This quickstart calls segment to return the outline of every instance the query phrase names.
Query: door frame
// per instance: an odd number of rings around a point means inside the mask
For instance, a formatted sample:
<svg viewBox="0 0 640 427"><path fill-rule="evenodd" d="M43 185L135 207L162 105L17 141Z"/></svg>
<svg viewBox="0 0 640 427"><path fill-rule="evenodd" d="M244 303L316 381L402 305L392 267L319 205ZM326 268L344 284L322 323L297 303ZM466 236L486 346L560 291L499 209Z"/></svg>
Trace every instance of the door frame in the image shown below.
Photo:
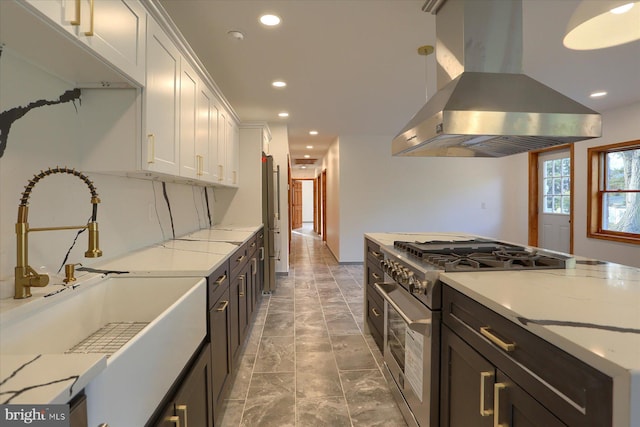
<svg viewBox="0 0 640 427"><path fill-rule="evenodd" d="M574 201L575 197L574 162L574 144L564 144L545 149L529 152L529 171L528 214L528 245L537 247L539 243L539 198L540 200L539 175L540 171L539 164L539 155L554 151L569 150L569 154L571 166L570 173L570 193L571 191L569 222L570 237L569 246L571 255L574 251Z"/></svg>

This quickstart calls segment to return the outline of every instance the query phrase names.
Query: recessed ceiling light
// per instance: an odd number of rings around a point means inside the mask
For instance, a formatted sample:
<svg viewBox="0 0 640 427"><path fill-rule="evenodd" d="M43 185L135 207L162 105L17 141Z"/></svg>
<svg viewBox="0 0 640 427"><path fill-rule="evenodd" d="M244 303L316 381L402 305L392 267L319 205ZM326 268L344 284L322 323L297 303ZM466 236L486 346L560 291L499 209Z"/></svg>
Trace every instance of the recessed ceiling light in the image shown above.
<svg viewBox="0 0 640 427"><path fill-rule="evenodd" d="M301 166L301 169L306 169L306 166Z"/></svg>
<svg viewBox="0 0 640 427"><path fill-rule="evenodd" d="M314 130L313 130L308 133L311 135L318 135L318 131Z"/></svg>
<svg viewBox="0 0 640 427"><path fill-rule="evenodd" d="M263 25L268 26L276 26L280 24L281 20L279 16L271 14L265 14L260 17L260 21Z"/></svg>
<svg viewBox="0 0 640 427"><path fill-rule="evenodd" d="M311 149L314 147L311 145L307 145L306 147L307 149Z"/></svg>
<svg viewBox="0 0 640 427"><path fill-rule="evenodd" d="M286 118L284 117L289 117L289 113L287 112L281 112L277 114L279 115L277 116L281 117Z"/></svg>
<svg viewBox="0 0 640 427"><path fill-rule="evenodd" d="M605 91L598 91L590 94L591 99L592 98L595 98L602 97L607 95L607 92Z"/></svg>
<svg viewBox="0 0 640 427"><path fill-rule="evenodd" d="M282 88L287 86L286 82L279 80L277 80L272 82L272 86L278 88Z"/></svg>
<svg viewBox="0 0 640 427"><path fill-rule="evenodd" d="M304 158L310 158L310 155L306 154L305 156L304 154Z"/></svg>

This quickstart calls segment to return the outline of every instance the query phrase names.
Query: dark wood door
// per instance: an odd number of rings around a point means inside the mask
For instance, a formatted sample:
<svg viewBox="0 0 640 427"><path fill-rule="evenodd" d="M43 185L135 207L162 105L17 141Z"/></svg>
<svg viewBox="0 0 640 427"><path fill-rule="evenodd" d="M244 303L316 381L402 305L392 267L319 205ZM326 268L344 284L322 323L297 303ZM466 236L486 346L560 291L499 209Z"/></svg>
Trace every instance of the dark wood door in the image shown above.
<svg viewBox="0 0 640 427"><path fill-rule="evenodd" d="M559 427L566 426L548 410L516 384L507 376L499 370L497 373L497 381L494 387L495 404L497 421L496 419L496 425L515 427Z"/></svg>
<svg viewBox="0 0 640 427"><path fill-rule="evenodd" d="M442 347L441 370L441 427L489 427L493 426L493 394L495 379L495 367L455 334L447 327L443 325L441 339Z"/></svg>
<svg viewBox="0 0 640 427"><path fill-rule="evenodd" d="M303 220L302 215L302 181L298 180L293 180L292 205L292 229L297 229L302 227Z"/></svg>
<svg viewBox="0 0 640 427"><path fill-rule="evenodd" d="M230 339L229 335L231 327L231 323L229 307L229 294L227 289L226 294L220 298L210 311L211 357L212 389L213 413L214 417L218 416L220 410L223 402L222 397L224 389L231 373L232 366L231 362L232 354L230 348Z"/></svg>

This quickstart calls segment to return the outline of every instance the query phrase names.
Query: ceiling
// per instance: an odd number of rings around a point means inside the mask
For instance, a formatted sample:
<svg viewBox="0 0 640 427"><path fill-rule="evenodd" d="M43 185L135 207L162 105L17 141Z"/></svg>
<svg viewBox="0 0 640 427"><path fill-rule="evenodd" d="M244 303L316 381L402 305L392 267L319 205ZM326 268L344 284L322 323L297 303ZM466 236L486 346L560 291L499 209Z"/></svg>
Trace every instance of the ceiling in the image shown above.
<svg viewBox="0 0 640 427"><path fill-rule="evenodd" d="M288 125L290 155L294 161L307 154L320 160L330 144L340 135L376 135L395 136L424 103L428 94L435 93L435 56L419 56L416 49L423 45L435 45L435 16L421 11L423 0L157 0L169 14L242 121L284 122ZM523 0L524 53L523 68L526 74L595 110L600 112L640 101L640 41L605 49L586 51L572 51L561 46L566 26L580 0ZM279 15L283 21L278 27L268 28L259 23L258 17L267 12ZM278 78L287 81L287 88L275 89L270 83ZM588 98L595 90L607 90L608 96L597 99ZM242 41L231 38L227 33L232 30L240 31L245 35ZM277 117L283 110L291 115L284 119ZM309 136L309 130L317 130L319 135Z"/></svg>

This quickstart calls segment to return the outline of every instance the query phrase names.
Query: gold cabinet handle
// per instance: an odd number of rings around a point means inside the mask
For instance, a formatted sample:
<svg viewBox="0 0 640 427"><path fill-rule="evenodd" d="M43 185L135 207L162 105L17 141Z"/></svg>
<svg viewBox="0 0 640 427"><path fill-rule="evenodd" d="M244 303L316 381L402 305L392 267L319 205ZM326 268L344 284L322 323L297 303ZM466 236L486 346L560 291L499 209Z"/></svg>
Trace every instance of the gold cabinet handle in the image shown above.
<svg viewBox="0 0 640 427"><path fill-rule="evenodd" d="M489 416L493 414L493 409L491 408L487 409L485 405L486 403L486 382L489 380L493 380L493 372L481 372L480 375L480 415L484 417Z"/></svg>
<svg viewBox="0 0 640 427"><path fill-rule="evenodd" d="M219 286L226 281L227 277L226 273L221 276L219 276L219 277L213 284L217 286Z"/></svg>
<svg viewBox="0 0 640 427"><path fill-rule="evenodd" d="M216 311L221 312L225 311L229 303L229 301L222 301L221 305L220 307L216 309Z"/></svg>
<svg viewBox="0 0 640 427"><path fill-rule="evenodd" d="M218 179L219 181L223 181L224 179L224 165L218 165L219 173Z"/></svg>
<svg viewBox="0 0 640 427"><path fill-rule="evenodd" d="M257 273L257 260L255 257L251 260L253 265L252 268L252 274L254 277Z"/></svg>
<svg viewBox="0 0 640 427"><path fill-rule="evenodd" d="M93 36L94 34L94 0L90 0L90 20L89 31L85 32L85 36Z"/></svg>
<svg viewBox="0 0 640 427"><path fill-rule="evenodd" d="M373 257L379 258L380 258L380 257L382 254L378 252L374 251L371 251L371 253L375 256Z"/></svg>
<svg viewBox="0 0 640 427"><path fill-rule="evenodd" d="M180 418L177 416L169 416L171 417L167 417L166 420L167 422L171 422L175 424L176 427L180 427Z"/></svg>
<svg viewBox="0 0 640 427"><path fill-rule="evenodd" d="M148 164L151 164L155 162L155 137L153 133L151 133L147 135L148 140L147 161Z"/></svg>
<svg viewBox="0 0 640 427"><path fill-rule="evenodd" d="M196 172L197 176L202 176L203 174L203 156L201 155L196 155Z"/></svg>
<svg viewBox="0 0 640 427"><path fill-rule="evenodd" d="M494 427L509 427L505 424L500 424L500 396L502 391L507 389L507 385L504 383L495 383L494 386L494 410L493 408L494 416Z"/></svg>
<svg viewBox="0 0 640 427"><path fill-rule="evenodd" d="M372 308L372 314L373 312L374 316L379 317L381 316L381 314L376 308Z"/></svg>
<svg viewBox="0 0 640 427"><path fill-rule="evenodd" d="M188 420L187 409L187 405L176 405L176 411L182 411L184 415L183 419L184 421L184 427L188 427Z"/></svg>
<svg viewBox="0 0 640 427"><path fill-rule="evenodd" d="M78 26L80 25L81 17L81 12L80 14L81 8L81 0L75 0L75 5L74 10L75 8L75 14L74 19L69 22L73 26Z"/></svg>
<svg viewBox="0 0 640 427"><path fill-rule="evenodd" d="M516 350L516 343L508 343L502 340L496 336L490 331L490 327L481 327L480 330L481 334L504 351L509 352Z"/></svg>
<svg viewBox="0 0 640 427"><path fill-rule="evenodd" d="M239 297L244 297L245 295L245 276L243 275L238 278L242 281L241 286L239 293Z"/></svg>
<svg viewBox="0 0 640 427"><path fill-rule="evenodd" d="M245 257L246 256L242 255L241 256L237 258L236 262L239 263L241 263Z"/></svg>
<svg viewBox="0 0 640 427"><path fill-rule="evenodd" d="M383 278L376 273L372 273L373 278L377 280L379 280Z"/></svg>

